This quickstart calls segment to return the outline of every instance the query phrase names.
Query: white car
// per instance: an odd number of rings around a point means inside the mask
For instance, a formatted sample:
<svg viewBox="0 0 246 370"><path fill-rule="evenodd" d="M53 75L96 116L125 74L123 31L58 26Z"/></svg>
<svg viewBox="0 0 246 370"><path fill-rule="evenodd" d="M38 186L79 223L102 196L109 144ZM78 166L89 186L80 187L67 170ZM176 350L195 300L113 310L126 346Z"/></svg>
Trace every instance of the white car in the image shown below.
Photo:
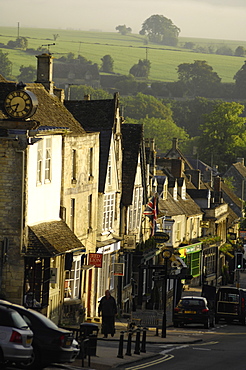
<svg viewBox="0 0 246 370"><path fill-rule="evenodd" d="M29 362L31 358L33 351L32 344L33 336L33 332L29 328L27 324L18 312L10 308L0 306L0 368L2 369L6 363L16 363L14 364Z"/></svg>

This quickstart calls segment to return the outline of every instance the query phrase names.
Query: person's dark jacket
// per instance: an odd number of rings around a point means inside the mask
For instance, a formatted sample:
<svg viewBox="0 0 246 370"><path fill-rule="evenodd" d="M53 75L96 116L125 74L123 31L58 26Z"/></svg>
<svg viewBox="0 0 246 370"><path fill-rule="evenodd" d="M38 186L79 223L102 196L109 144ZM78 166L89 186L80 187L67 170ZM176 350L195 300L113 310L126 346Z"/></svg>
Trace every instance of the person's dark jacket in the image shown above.
<svg viewBox="0 0 246 370"><path fill-rule="evenodd" d="M111 296L107 299L105 295L100 301L98 309L99 314L99 316L102 311L102 316L114 316L116 313L117 315L117 307L115 299Z"/></svg>

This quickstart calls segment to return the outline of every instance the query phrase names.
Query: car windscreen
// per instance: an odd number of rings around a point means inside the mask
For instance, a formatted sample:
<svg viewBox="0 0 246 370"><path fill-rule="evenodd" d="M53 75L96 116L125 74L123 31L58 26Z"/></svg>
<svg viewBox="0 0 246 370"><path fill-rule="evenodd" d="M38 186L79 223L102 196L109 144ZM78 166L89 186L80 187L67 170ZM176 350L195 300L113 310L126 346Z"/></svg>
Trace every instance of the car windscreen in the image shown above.
<svg viewBox="0 0 246 370"><path fill-rule="evenodd" d="M219 301L223 301L237 303L239 302L239 294L233 292L227 291L221 291L219 295Z"/></svg>
<svg viewBox="0 0 246 370"><path fill-rule="evenodd" d="M201 307L205 307L205 302L203 300L193 299L185 299L180 301L179 306L187 307L192 306Z"/></svg>

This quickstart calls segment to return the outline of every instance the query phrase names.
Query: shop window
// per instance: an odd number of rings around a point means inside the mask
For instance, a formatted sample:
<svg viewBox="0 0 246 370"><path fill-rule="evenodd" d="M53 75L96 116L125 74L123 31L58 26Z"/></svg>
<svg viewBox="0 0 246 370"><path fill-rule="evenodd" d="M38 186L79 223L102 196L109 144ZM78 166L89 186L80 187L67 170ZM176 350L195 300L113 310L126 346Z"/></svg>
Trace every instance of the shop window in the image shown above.
<svg viewBox="0 0 246 370"><path fill-rule="evenodd" d="M25 258L25 268L24 291L24 301L23 303L25 307L30 307L35 309L39 308L48 307L49 293L50 271L50 258L35 258L31 257L29 258Z"/></svg>
<svg viewBox="0 0 246 370"><path fill-rule="evenodd" d="M66 271L65 280L65 298L71 298L75 299L80 297L80 289L81 273L80 275L81 269L81 256L75 256L74 255L72 264L71 269L70 271Z"/></svg>

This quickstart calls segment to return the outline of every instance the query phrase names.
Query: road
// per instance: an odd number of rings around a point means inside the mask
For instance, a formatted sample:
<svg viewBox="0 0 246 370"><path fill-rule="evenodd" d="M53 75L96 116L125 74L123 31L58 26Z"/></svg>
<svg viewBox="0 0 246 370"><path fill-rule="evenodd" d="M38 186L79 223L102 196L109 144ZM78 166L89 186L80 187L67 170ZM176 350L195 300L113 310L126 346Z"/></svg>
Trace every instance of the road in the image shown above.
<svg viewBox="0 0 246 370"><path fill-rule="evenodd" d="M245 351L246 335L246 328L238 324L232 325L221 324L216 326L213 330L205 330L196 326L191 326L175 330L183 334L192 335L202 337L203 341L200 343L185 345L156 345L148 346L150 351L156 352L156 357L141 363L133 364L121 369L130 370L150 369L153 370L177 370L190 370L191 368L197 370L218 370L222 369L239 370L246 370L246 355Z"/></svg>
<svg viewBox="0 0 246 370"><path fill-rule="evenodd" d="M216 328L206 329L198 325L190 325L183 328L169 328L169 330L173 330L176 334L192 336L202 338L201 343L182 345L170 345L152 344L148 343L148 352L156 353L156 357L132 364L124 365L119 369L130 370L141 370L139 369L162 370L165 366L165 370L190 370L191 368L197 370L218 370L222 369L237 370L246 370L246 353L245 349L246 343L246 327L236 323L229 325L222 322L214 327ZM75 367L68 365L66 366L51 366L46 368L46 370L69 370ZM119 342L114 342L110 344L116 348ZM105 345L106 350L106 343L100 342L100 345ZM15 368L8 367L7 370L11 370Z"/></svg>

